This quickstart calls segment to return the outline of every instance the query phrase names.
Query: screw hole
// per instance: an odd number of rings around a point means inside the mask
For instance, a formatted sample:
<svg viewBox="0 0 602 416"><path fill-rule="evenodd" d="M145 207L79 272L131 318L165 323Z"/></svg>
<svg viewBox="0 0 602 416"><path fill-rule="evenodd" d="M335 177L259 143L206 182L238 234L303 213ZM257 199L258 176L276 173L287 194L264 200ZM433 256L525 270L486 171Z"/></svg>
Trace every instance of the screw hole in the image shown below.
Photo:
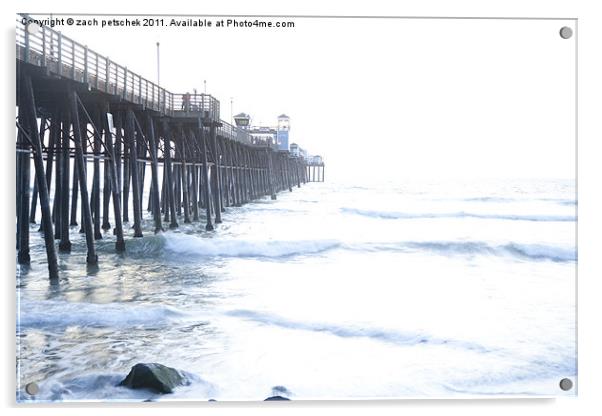
<svg viewBox="0 0 602 416"><path fill-rule="evenodd" d="M29 382L25 387L25 391L30 395L36 395L39 391L39 386L34 382Z"/></svg>
<svg viewBox="0 0 602 416"><path fill-rule="evenodd" d="M40 25L34 22L31 22L27 24L26 28L27 32L31 35L34 35L38 33L40 29Z"/></svg>
<svg viewBox="0 0 602 416"><path fill-rule="evenodd" d="M567 39L571 38L573 34L573 30L569 27L565 26L560 29L559 33L562 39Z"/></svg>
<svg viewBox="0 0 602 416"><path fill-rule="evenodd" d="M560 382L559 384L560 388L564 391L568 391L572 389L573 385L573 381L568 378L563 378Z"/></svg>

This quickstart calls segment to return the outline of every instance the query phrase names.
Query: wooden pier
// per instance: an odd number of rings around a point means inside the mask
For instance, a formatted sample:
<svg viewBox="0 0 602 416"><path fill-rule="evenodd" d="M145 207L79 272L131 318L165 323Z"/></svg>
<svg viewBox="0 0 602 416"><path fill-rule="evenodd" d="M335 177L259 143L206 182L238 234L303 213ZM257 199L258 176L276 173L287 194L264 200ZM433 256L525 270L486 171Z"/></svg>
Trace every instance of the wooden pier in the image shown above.
<svg viewBox="0 0 602 416"><path fill-rule="evenodd" d="M133 223L134 237L142 237L143 210L151 212L154 233L186 223L202 222L205 230L214 230L214 224L221 223L225 207L235 207L265 196L275 199L277 193L310 181L323 180L324 164L313 164L250 138L249 132L220 120L220 102L210 95L173 93L50 28L42 27L36 34L30 34L17 15L16 63L17 67L16 201L17 205L17 262L22 265L30 262L29 225L36 222L37 203L41 210L40 229L44 237L50 279L55 280L59 277L55 242L61 252L71 252L70 232L85 233L88 265L96 265L99 261L95 246L96 239L114 238L116 252L125 251L124 223ZM30 190L31 160L34 166L35 178L33 190ZM112 228L114 233L102 233Z"/></svg>
<svg viewBox="0 0 602 416"><path fill-rule="evenodd" d="M325 165L323 161L310 161L306 163L306 178L307 182L324 182L324 177Z"/></svg>

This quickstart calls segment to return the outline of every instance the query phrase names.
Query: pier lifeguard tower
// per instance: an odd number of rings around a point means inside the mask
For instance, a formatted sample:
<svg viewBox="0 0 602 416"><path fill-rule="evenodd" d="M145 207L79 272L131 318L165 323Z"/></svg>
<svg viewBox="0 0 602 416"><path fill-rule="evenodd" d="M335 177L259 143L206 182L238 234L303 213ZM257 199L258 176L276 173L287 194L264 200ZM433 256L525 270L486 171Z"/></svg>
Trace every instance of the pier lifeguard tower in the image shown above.
<svg viewBox="0 0 602 416"><path fill-rule="evenodd" d="M250 128L251 120L251 116L245 113L239 113L233 117L236 125L238 127L247 130Z"/></svg>
<svg viewBox="0 0 602 416"><path fill-rule="evenodd" d="M277 134L277 138L278 150L289 151L289 139L290 123L290 119L286 114L282 114L278 117Z"/></svg>

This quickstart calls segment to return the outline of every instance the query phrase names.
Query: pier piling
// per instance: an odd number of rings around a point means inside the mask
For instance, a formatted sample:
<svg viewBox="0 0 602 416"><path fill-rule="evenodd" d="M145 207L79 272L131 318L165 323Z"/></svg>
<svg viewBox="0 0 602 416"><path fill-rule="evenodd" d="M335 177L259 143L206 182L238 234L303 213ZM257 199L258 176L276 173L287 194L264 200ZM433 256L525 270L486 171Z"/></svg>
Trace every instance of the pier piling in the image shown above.
<svg viewBox="0 0 602 416"><path fill-rule="evenodd" d="M17 262L22 265L30 264L30 224L35 222L37 213L41 211L40 228L45 245L49 277L55 281L59 276L55 239L62 256L74 251L72 227L78 226L86 244L88 265L97 265L96 240L115 238L115 252L125 252L126 242L124 223L132 222L133 236L139 238L151 223L155 233L163 232L164 222L172 229L178 227L178 221L193 224L203 221L205 230L212 231L227 218L229 210L264 197L277 198L277 193L312 180L323 180L323 168L320 176L305 159L279 147L274 141L257 138L247 129L220 120L219 101L209 94L174 94L87 48L82 52L78 43L46 26L43 33L63 40L53 54L37 45L44 41L29 33L17 18L17 87L16 182ZM83 52L95 65L77 66L74 57Z"/></svg>
<svg viewBox="0 0 602 416"><path fill-rule="evenodd" d="M77 171L80 193L80 201L83 220L82 225L86 236L87 252L87 264L92 265L97 264L98 258L96 254L94 242L91 208L90 207L87 185L83 147L85 143L80 129L81 127L78 106L78 98L77 94L74 90L70 89L69 93L70 99L70 107L74 138L74 144L76 156L75 163Z"/></svg>
<svg viewBox="0 0 602 416"><path fill-rule="evenodd" d="M22 96L19 105L24 107L26 116L24 121L26 121L29 128L29 137L32 146L36 181L38 186L38 190L42 215L42 223L48 264L49 276L51 280L58 279L58 268L57 257L54 242L54 235L48 190L44 169L42 145L38 128L37 113L33 87L30 75L25 75L23 81Z"/></svg>

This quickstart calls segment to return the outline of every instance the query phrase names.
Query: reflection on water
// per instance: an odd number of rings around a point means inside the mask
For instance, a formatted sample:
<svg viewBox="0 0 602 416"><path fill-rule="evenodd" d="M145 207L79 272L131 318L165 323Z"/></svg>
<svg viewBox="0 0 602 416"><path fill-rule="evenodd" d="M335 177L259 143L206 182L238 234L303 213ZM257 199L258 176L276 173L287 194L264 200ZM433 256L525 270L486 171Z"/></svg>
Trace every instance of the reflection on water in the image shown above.
<svg viewBox="0 0 602 416"><path fill-rule="evenodd" d="M157 362L191 372L194 382L161 399L263 400L275 386L284 386L295 399L325 398L436 396L471 394L575 394L558 390L558 379L575 376L575 199L571 182L537 182L530 183L346 185L316 182L280 195L277 201L265 199L237 208L229 208L216 232L204 232L203 221L153 236L150 216L144 220L145 237L135 240L129 228L126 253L114 254L114 237L110 231L98 242L99 268L86 268L84 237L72 226L72 254L59 253L60 284L51 286L47 280L44 245L35 225L31 225L31 267L17 267L17 354L18 400L32 400L22 389L31 380L41 385L35 400L67 400L96 399L131 400L160 399L149 393L115 386L136 362Z"/></svg>

